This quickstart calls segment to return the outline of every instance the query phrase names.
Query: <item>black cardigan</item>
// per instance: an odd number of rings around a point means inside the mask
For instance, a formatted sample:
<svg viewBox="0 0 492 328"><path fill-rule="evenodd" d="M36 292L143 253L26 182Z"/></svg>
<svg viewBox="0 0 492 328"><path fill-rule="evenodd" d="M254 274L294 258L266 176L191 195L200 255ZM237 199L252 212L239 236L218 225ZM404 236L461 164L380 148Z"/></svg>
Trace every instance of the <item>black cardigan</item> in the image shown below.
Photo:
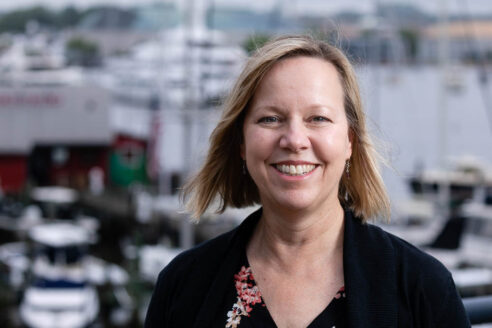
<svg viewBox="0 0 492 328"><path fill-rule="evenodd" d="M450 273L440 262L404 241L371 224L364 224L349 211L345 211L344 244L344 276L347 299L348 326L352 328L415 327L421 328L428 327L471 327ZM240 256L261 216L261 209L252 214L237 228L178 255L160 274L149 306L145 323L146 328L162 327L171 328L185 327L202 328L211 327L211 323L219 310L228 284L232 283L232 278L239 263Z"/></svg>

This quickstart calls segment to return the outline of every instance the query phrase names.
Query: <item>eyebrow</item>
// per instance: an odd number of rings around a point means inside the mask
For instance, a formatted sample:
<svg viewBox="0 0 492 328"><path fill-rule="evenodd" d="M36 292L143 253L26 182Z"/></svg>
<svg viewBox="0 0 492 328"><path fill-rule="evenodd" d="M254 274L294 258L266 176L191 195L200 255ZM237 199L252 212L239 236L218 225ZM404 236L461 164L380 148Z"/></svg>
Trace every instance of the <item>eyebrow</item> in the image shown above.
<svg viewBox="0 0 492 328"><path fill-rule="evenodd" d="M253 108L257 110L271 110L277 112L284 112L285 110L277 106L273 105L262 105L258 106L254 106Z"/></svg>
<svg viewBox="0 0 492 328"><path fill-rule="evenodd" d="M267 105L254 106L253 108L257 109L258 110L271 110L275 112L282 113L286 112L284 111L286 110L282 108L274 105L265 104ZM323 104L314 104L309 106L308 105L307 109L326 109L330 111L336 111L336 108L332 106ZM344 108L341 109L344 110Z"/></svg>

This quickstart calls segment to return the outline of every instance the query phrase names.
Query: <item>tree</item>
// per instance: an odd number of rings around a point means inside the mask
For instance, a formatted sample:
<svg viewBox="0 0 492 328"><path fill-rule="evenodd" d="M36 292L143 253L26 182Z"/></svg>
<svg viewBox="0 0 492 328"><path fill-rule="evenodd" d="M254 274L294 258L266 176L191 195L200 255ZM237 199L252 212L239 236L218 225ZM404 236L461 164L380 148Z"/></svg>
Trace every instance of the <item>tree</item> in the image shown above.
<svg viewBox="0 0 492 328"><path fill-rule="evenodd" d="M57 14L56 21L56 26L60 28L71 27L76 26L80 20L82 16L82 13L78 11L75 7L71 6L68 6Z"/></svg>
<svg viewBox="0 0 492 328"><path fill-rule="evenodd" d="M257 49L262 47L265 43L269 41L270 38L271 37L265 34L254 34L249 37L246 40L243 44L243 48L250 54L257 50Z"/></svg>
<svg viewBox="0 0 492 328"><path fill-rule="evenodd" d="M87 67L100 66L102 62L102 58L100 53L99 46L95 43L85 39L78 37L74 37L67 42L66 47L66 51L67 63L70 65L78 65Z"/></svg>
<svg viewBox="0 0 492 328"><path fill-rule="evenodd" d="M24 32L26 25L29 21L36 21L41 25L48 26L52 26L54 19L54 14L50 11L41 6L38 6L27 9L17 10L4 14L0 19L0 32Z"/></svg>
<svg viewBox="0 0 492 328"><path fill-rule="evenodd" d="M417 32L415 30L407 29L401 29L399 32L401 38L405 46L407 58L409 58L411 62L415 62L417 58L418 50L419 37Z"/></svg>
<svg viewBox="0 0 492 328"><path fill-rule="evenodd" d="M75 7L70 6L58 12L51 11L41 6L36 6L30 8L11 11L0 16L0 33L5 32L9 32L20 33L24 32L27 24L34 21L38 23L40 26L54 29L57 28L64 28L74 26L78 23L83 15L83 13L79 12Z"/></svg>

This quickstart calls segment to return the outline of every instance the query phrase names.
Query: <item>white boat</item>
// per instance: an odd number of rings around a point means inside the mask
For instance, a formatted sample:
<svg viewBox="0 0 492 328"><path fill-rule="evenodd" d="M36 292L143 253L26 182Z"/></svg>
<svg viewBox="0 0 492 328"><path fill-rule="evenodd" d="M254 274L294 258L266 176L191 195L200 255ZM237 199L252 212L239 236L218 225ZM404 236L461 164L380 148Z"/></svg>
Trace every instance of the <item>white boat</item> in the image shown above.
<svg viewBox="0 0 492 328"><path fill-rule="evenodd" d="M458 206L465 202L477 197L483 197L487 196L483 191L490 192L486 190L492 188L492 167L473 157L462 157L453 161L452 167L448 169L428 170L424 170L414 175L410 180L411 189L414 195L436 202L442 200L451 202L443 205ZM447 199L442 198L447 195ZM485 202L485 198L481 200Z"/></svg>
<svg viewBox="0 0 492 328"><path fill-rule="evenodd" d="M424 170L410 179L410 184L414 198L408 203L414 206L400 207L401 213L406 219L383 228L420 247L439 260L452 271L456 284L462 293L473 295L482 293L492 288L492 230L492 168L476 159L466 157L457 160L451 169L433 170Z"/></svg>
<svg viewBox="0 0 492 328"><path fill-rule="evenodd" d="M56 222L39 225L31 229L29 235L35 246L35 257L32 264L32 279L25 291L20 307L20 317L24 324L31 328L82 327L87 326L95 321L99 312L99 301L96 287L89 280L87 274L86 252L90 236L88 232L83 228L73 224Z"/></svg>
<svg viewBox="0 0 492 328"><path fill-rule="evenodd" d="M99 300L95 287L85 284L70 283L63 281L38 280L38 285L33 285L27 288L25 292L23 301L20 307L20 315L22 320L27 327L60 328L64 327L69 328L85 327L92 323L97 317L99 310Z"/></svg>
<svg viewBox="0 0 492 328"><path fill-rule="evenodd" d="M139 274L141 279L148 282L154 284L156 283L159 272L177 256L184 249L177 248L173 248L163 245L145 245L140 248L138 252L139 266Z"/></svg>
<svg viewBox="0 0 492 328"><path fill-rule="evenodd" d="M464 157L454 161L452 166L447 169L423 170L413 175L409 180L412 198L405 202L396 204L394 210L397 216L395 222L384 228L419 246L429 245L433 244L437 248L455 248L450 245L436 245L436 238L449 222L448 218L455 218L464 216L463 205L471 201L478 203L485 204L492 201L492 168L477 159L469 157ZM449 244L456 244L459 240L454 240Z"/></svg>
<svg viewBox="0 0 492 328"><path fill-rule="evenodd" d="M462 256L466 261L477 265L481 264L492 268L492 204L482 203L473 201L463 205L463 214L468 220L463 239L462 246L460 249Z"/></svg>

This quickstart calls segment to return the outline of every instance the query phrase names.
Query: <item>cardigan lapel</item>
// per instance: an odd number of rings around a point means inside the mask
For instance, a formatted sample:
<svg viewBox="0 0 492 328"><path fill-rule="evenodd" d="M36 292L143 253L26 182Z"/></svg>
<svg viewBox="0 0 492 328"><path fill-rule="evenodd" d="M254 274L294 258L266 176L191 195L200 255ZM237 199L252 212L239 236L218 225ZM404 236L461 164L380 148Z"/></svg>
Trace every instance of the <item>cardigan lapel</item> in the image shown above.
<svg viewBox="0 0 492 328"><path fill-rule="evenodd" d="M377 228L363 223L357 218L353 217L352 212L346 210L345 215L344 242L344 272L347 300L347 315L350 328L375 327L380 328L397 327L397 312L398 304L396 268L396 253L389 238Z"/></svg>
<svg viewBox="0 0 492 328"><path fill-rule="evenodd" d="M347 317L350 328L382 328L397 327L397 311L398 303L396 269L396 254L391 242L386 235L380 232L379 228L373 228L354 217L350 211L345 211L344 241L344 275L347 298ZM241 255L261 215L261 209L252 214L236 229L227 246L228 250L221 265L217 269L215 277L202 304L195 321L194 328L210 327L219 308L222 304L218 300L226 291L229 286L225 282L230 280L238 266Z"/></svg>
<svg viewBox="0 0 492 328"><path fill-rule="evenodd" d="M262 214L261 208L250 215L243 221L232 235L229 243L225 246L228 250L225 255L221 265L217 269L215 278L211 284L207 294L195 320L193 328L198 328L211 327L216 314L222 305L221 296L225 294L227 289L230 287L227 281L232 281L233 276L240 263L241 256L254 229Z"/></svg>

